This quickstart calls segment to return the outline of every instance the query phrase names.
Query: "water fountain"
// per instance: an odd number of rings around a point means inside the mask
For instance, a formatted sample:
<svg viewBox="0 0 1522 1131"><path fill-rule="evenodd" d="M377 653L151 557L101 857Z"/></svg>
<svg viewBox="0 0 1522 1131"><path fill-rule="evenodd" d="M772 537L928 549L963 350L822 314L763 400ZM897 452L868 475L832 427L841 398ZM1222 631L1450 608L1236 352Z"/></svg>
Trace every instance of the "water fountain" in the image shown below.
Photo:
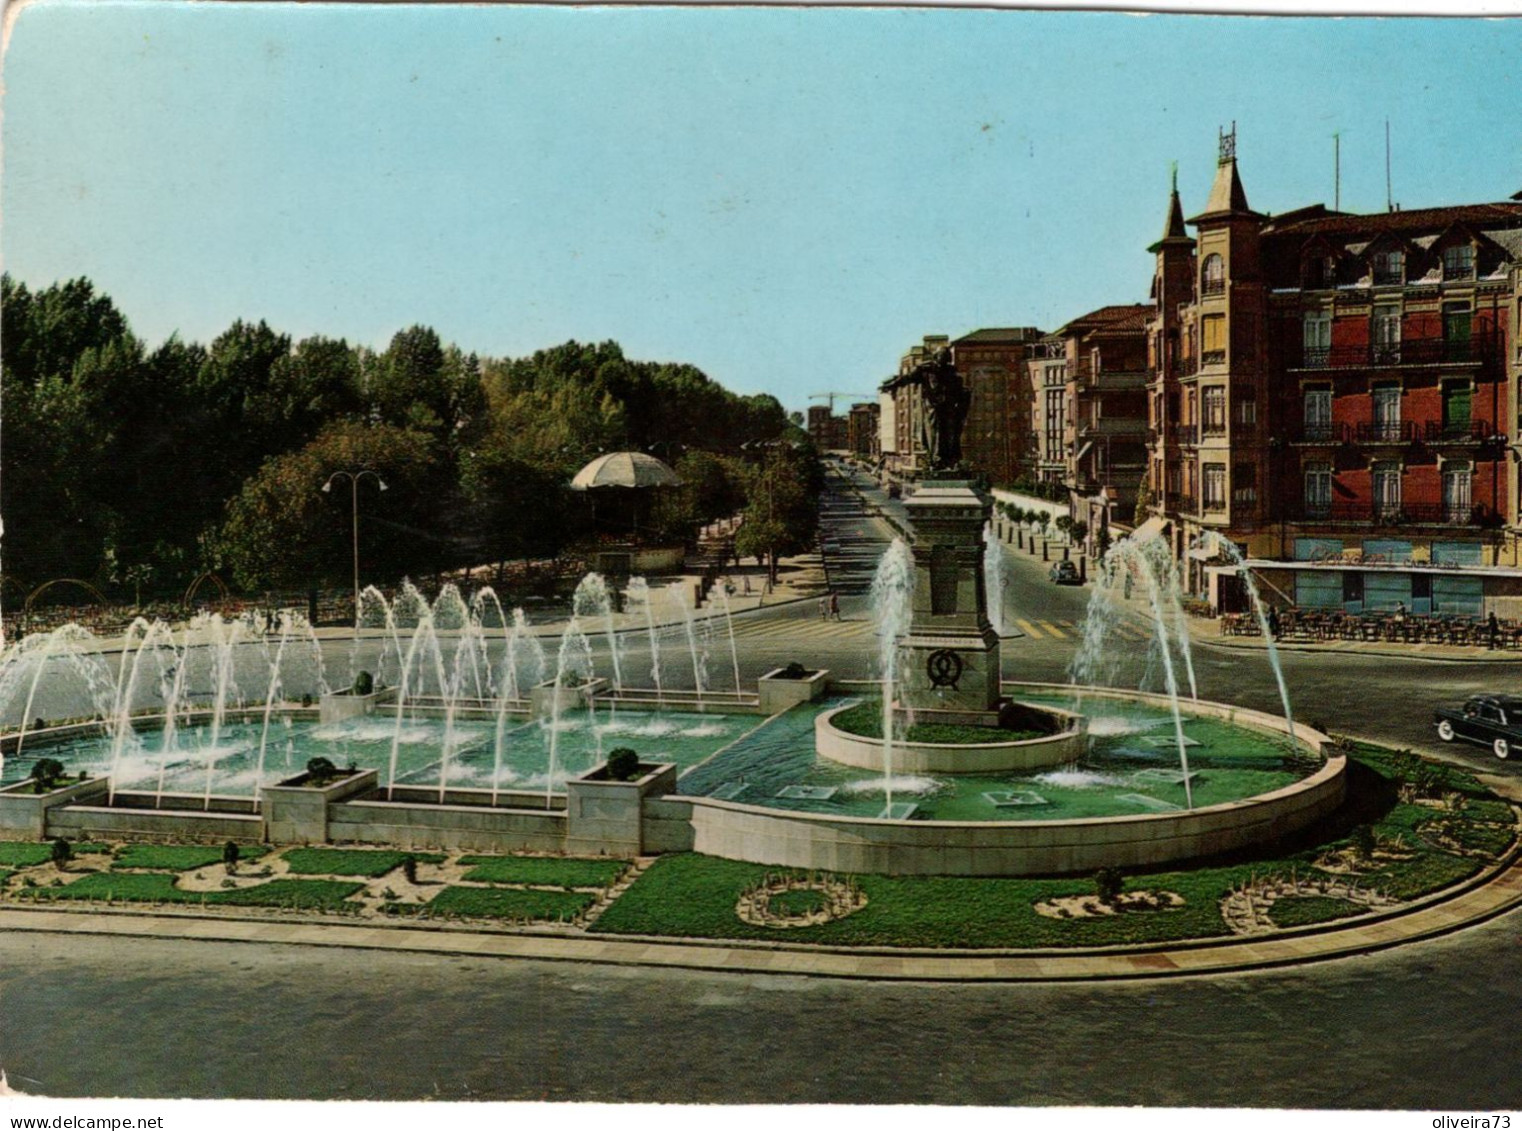
<svg viewBox="0 0 1522 1131"><path fill-rule="evenodd" d="M1004 616L1005 564L1003 551L992 522L986 522L983 530L984 544L983 566L984 570L984 586L987 597L987 612L989 621L996 634L1003 638L1007 631Z"/></svg>

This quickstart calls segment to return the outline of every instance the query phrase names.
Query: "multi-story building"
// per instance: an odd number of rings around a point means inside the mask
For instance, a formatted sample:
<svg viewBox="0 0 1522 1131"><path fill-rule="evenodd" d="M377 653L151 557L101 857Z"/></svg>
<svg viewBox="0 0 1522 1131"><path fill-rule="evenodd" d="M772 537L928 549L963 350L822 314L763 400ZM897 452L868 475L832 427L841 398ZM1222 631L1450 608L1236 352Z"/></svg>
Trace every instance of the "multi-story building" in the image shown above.
<svg viewBox="0 0 1522 1131"><path fill-rule="evenodd" d="M1175 188L1163 238L1153 245L1157 313L1149 325L1149 494L1154 512L1173 520L1175 548L1189 564L1189 588L1226 608L1238 603L1234 568L1212 559L1223 537L1283 599L1305 607L1505 615L1522 614L1522 569L1518 569L1518 334L1522 311L1522 201L1357 215L1315 205L1271 217L1251 211L1237 170L1234 133L1222 135L1216 178L1204 211L1190 220L1197 237L1185 234Z"/></svg>
<svg viewBox="0 0 1522 1131"><path fill-rule="evenodd" d="M1067 486L1072 517L1096 530L1114 520L1129 521L1134 510L1138 487L1146 471L1146 324L1153 310L1149 304L1106 306L1075 319L1034 344L1028 366L1037 473L1042 480Z"/></svg>
<svg viewBox="0 0 1522 1131"><path fill-rule="evenodd" d="M972 395L962 435L963 456L970 469L984 475L995 485L1010 485L1025 474L1035 457L1027 442L1032 427L1027 365L1031 347L1042 335L1035 327L978 329L953 341L950 346L954 365Z"/></svg>
<svg viewBox="0 0 1522 1131"><path fill-rule="evenodd" d="M846 448L853 455L863 459L876 459L878 455L879 426L878 422L879 404L866 402L852 404L846 417L847 427Z"/></svg>
<svg viewBox="0 0 1522 1131"><path fill-rule="evenodd" d="M921 383L914 370L938 351L949 348L949 338L945 335L925 335L920 344L911 347L900 359L898 373L880 386L880 404L884 395L891 400L891 413L885 406L881 413L885 422L891 415L891 424L880 423L881 455L886 469L891 476L916 477L925 467L926 459L922 429L924 409Z"/></svg>

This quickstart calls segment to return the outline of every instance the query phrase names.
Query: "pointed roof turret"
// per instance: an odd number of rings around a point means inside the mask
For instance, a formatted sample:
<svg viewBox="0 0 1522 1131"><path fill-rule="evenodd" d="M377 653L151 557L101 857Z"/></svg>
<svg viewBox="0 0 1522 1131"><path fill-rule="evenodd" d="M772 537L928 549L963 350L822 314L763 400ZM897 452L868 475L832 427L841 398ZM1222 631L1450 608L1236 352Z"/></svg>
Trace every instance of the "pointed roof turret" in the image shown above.
<svg viewBox="0 0 1522 1131"><path fill-rule="evenodd" d="M1167 218L1162 238L1147 248L1149 252L1155 254L1166 246L1193 246L1195 242L1187 233L1177 186L1177 162L1172 167L1172 186Z"/></svg>
<svg viewBox="0 0 1522 1131"><path fill-rule="evenodd" d="M1237 169L1235 152L1236 146L1236 130L1234 121L1231 133L1221 132L1217 173L1207 203L1205 211L1190 220L1192 224L1226 218L1261 218L1261 214L1251 211Z"/></svg>

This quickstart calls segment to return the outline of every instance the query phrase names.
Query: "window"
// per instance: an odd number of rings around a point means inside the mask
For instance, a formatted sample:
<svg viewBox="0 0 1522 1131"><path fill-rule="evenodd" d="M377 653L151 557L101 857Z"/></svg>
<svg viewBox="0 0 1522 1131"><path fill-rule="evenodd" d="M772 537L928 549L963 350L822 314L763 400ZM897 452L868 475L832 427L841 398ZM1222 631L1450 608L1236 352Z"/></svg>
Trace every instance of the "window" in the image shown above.
<svg viewBox="0 0 1522 1131"><path fill-rule="evenodd" d="M1309 312L1304 316L1303 327L1304 364L1309 367L1318 367L1328 365L1331 342L1331 313L1326 311Z"/></svg>
<svg viewBox="0 0 1522 1131"><path fill-rule="evenodd" d="M1226 353L1226 340L1225 317L1221 315L1213 315L1201 318L1202 342L1202 363L1207 364L1224 362Z"/></svg>
<svg viewBox="0 0 1522 1131"><path fill-rule="evenodd" d="M1226 390L1219 386L1203 388L1201 395L1202 409L1202 429L1204 434L1225 434L1227 422L1226 411Z"/></svg>
<svg viewBox="0 0 1522 1131"><path fill-rule="evenodd" d="M1442 428L1444 437L1467 437L1471 429L1471 402L1472 390L1468 381L1444 381L1441 388L1443 417Z"/></svg>
<svg viewBox="0 0 1522 1131"><path fill-rule="evenodd" d="M1305 287L1309 289L1326 289L1335 287L1337 283L1337 262L1334 256L1318 255L1307 259L1302 273Z"/></svg>
<svg viewBox="0 0 1522 1131"><path fill-rule="evenodd" d="M1374 310L1372 325L1372 336L1374 348L1374 362L1379 363L1399 363L1402 328L1400 308L1394 307L1384 307Z"/></svg>
<svg viewBox="0 0 1522 1131"><path fill-rule="evenodd" d="M1305 467L1305 509L1307 518L1328 518L1331 512L1331 486L1332 476L1330 464L1322 463L1312 463Z"/></svg>
<svg viewBox="0 0 1522 1131"><path fill-rule="evenodd" d="M1249 397L1240 397L1234 401L1234 411L1235 421L1237 425L1250 428L1257 423L1256 400Z"/></svg>
<svg viewBox="0 0 1522 1131"><path fill-rule="evenodd" d="M1249 463L1232 465L1232 500L1234 504L1253 506L1257 501L1256 478L1256 465Z"/></svg>
<svg viewBox="0 0 1522 1131"><path fill-rule="evenodd" d="M1218 295L1224 293L1225 285L1225 276L1224 261L1219 254L1212 253L1205 258L1202 267L1202 279L1201 290L1203 295Z"/></svg>
<svg viewBox="0 0 1522 1131"><path fill-rule="evenodd" d="M1330 388L1308 388L1304 395L1304 439L1308 441L1325 441L1333 438L1332 412L1332 394Z"/></svg>
<svg viewBox="0 0 1522 1131"><path fill-rule="evenodd" d="M1475 277L1474 246L1466 243L1445 248L1443 252L1443 272L1445 280L1469 279Z"/></svg>
<svg viewBox="0 0 1522 1131"><path fill-rule="evenodd" d="M1372 465L1372 480L1376 517L1380 519L1393 519L1399 517L1401 510L1401 473L1400 464L1393 462L1379 462Z"/></svg>
<svg viewBox="0 0 1522 1131"><path fill-rule="evenodd" d="M1203 468L1203 505L1208 510L1220 510L1225 508L1226 502L1225 492L1226 478L1226 467L1221 464L1205 464Z"/></svg>
<svg viewBox="0 0 1522 1131"><path fill-rule="evenodd" d="M1398 441L1401 437L1400 403L1401 389L1399 385L1391 383L1377 385L1372 389L1373 411L1373 433L1371 438L1376 441L1389 442Z"/></svg>
<svg viewBox="0 0 1522 1131"><path fill-rule="evenodd" d="M1464 361L1472 359L1470 350L1472 315L1468 302L1445 302L1442 307L1444 354L1444 359L1450 361Z"/></svg>
<svg viewBox="0 0 1522 1131"><path fill-rule="evenodd" d="M1387 250L1375 253L1372 260L1374 285L1395 285L1404 282L1404 253L1399 250Z"/></svg>
<svg viewBox="0 0 1522 1131"><path fill-rule="evenodd" d="M1467 462L1450 462L1443 465L1442 482L1443 520L1447 523L1466 523L1470 521L1472 510L1472 466Z"/></svg>

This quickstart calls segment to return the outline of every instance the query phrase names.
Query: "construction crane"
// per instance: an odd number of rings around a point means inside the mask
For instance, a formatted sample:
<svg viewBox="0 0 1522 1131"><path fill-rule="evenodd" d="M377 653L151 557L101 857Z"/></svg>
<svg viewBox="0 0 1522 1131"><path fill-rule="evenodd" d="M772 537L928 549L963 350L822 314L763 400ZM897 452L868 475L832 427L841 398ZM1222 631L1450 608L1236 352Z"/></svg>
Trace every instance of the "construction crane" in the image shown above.
<svg viewBox="0 0 1522 1131"><path fill-rule="evenodd" d="M831 391L810 395L809 400L827 400L830 415L834 417L834 398L839 397L862 397L875 400L876 392L867 393L857 392Z"/></svg>

